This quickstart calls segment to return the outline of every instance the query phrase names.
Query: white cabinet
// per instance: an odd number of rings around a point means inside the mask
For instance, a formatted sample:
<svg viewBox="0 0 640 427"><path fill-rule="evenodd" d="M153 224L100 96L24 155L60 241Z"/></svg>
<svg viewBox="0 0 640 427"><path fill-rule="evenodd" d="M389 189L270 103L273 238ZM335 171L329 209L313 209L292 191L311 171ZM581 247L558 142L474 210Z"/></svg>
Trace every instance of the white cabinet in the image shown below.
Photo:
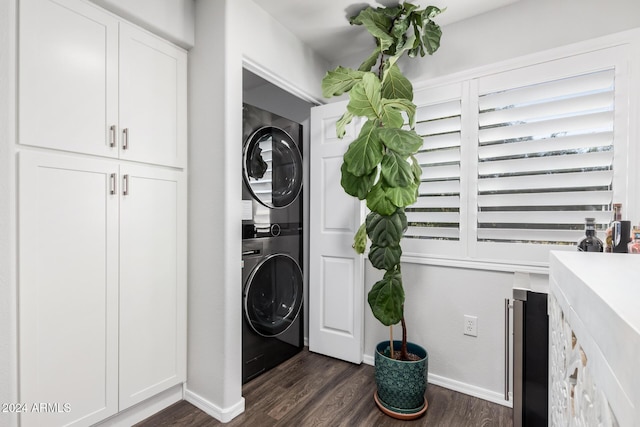
<svg viewBox="0 0 640 427"><path fill-rule="evenodd" d="M186 52L83 0L21 0L19 9L18 168L19 324L19 402L46 404L40 412L30 407L21 417L21 426L91 425L186 381L186 152Z"/></svg>
<svg viewBox="0 0 640 427"><path fill-rule="evenodd" d="M182 165L186 160L186 145L176 143L186 138L186 53L168 43L122 22L120 28L120 70L119 89L120 111L120 158L165 165Z"/></svg>
<svg viewBox="0 0 640 427"><path fill-rule="evenodd" d="M20 4L19 93L19 140L21 144L138 161L148 163L182 167L186 162L186 79L187 53L181 49L117 18L96 6L81 0L22 0Z"/></svg>
<svg viewBox="0 0 640 427"><path fill-rule="evenodd" d="M186 380L186 186L181 173L149 167L122 165L120 171L122 184L120 206L120 361L119 370L120 410L130 406Z"/></svg>
<svg viewBox="0 0 640 427"><path fill-rule="evenodd" d="M24 414L23 425L89 425L184 381L186 377L186 185L183 172L66 155L22 151L19 160L19 204L20 266L19 310L20 316L20 398L22 402L60 403L61 413ZM70 410L65 413L63 404L68 404Z"/></svg>
<svg viewBox="0 0 640 427"><path fill-rule="evenodd" d="M19 163L19 309L20 401L30 405L37 402L59 404L60 413L37 413L30 408L22 417L22 425L88 425L116 413L118 409L118 212L117 195L110 194L111 174L118 171L106 161L20 152Z"/></svg>
<svg viewBox="0 0 640 427"><path fill-rule="evenodd" d="M20 4L19 17L19 142L25 144L105 156L117 156L117 149L110 146L111 139L117 136L111 135L110 128L118 125L118 20L92 5L76 0L22 0Z"/></svg>

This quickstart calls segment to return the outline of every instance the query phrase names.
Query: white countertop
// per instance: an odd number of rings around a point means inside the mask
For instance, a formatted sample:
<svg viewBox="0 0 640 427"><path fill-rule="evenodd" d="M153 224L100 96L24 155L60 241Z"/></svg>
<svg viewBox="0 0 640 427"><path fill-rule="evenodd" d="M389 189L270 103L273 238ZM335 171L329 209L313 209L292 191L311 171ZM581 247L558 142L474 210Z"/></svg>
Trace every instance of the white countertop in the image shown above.
<svg viewBox="0 0 640 427"><path fill-rule="evenodd" d="M558 252L551 252L549 284L550 291L556 298L590 362L591 368L606 392L612 408L618 405L615 400L626 400L636 412L640 410L640 256L628 254L570 252Z"/></svg>

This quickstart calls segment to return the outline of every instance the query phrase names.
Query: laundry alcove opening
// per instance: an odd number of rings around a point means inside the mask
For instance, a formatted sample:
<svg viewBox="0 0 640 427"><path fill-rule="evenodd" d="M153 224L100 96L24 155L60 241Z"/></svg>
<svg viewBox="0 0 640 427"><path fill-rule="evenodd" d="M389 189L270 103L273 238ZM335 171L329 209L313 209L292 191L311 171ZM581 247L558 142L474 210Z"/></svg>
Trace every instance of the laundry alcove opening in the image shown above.
<svg viewBox="0 0 640 427"><path fill-rule="evenodd" d="M305 191L309 182L309 121L312 104L296 96L289 91L243 67L243 141L238 141L238 150L243 150L243 271L242 278L243 306L242 310L243 350L243 383L249 380L294 354L308 342L308 280L305 273L308 269L308 195ZM280 311L283 307L274 308L278 299L291 299L291 295L303 300L298 317L292 316L301 302L292 301L288 316L264 316L265 312ZM270 257L291 268L270 269L265 268ZM278 329L278 322L288 326L282 333L273 335L269 331ZM272 325L264 325L271 317L281 319ZM264 280L265 272L272 270L280 274L269 274L269 280ZM301 292L295 291L301 279Z"/></svg>

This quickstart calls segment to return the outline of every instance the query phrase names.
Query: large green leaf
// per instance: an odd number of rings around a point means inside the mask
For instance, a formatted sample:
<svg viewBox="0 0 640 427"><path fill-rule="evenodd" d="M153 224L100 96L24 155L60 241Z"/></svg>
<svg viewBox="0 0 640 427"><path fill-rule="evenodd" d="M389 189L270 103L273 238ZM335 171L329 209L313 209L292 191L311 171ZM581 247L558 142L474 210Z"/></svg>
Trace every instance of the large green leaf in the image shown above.
<svg viewBox="0 0 640 427"><path fill-rule="evenodd" d="M412 130L415 125L415 119L416 107L414 103L406 99L387 99L383 98L381 102L382 106L382 111L385 112L389 109L392 109L398 111L403 111L406 113L409 120L409 125ZM402 126L398 126L399 129ZM404 118L403 123L404 125Z"/></svg>
<svg viewBox="0 0 640 427"><path fill-rule="evenodd" d="M382 86L382 97L390 100L393 99L405 99L411 101L413 98L413 88L411 83L402 73L397 64L393 64L389 69Z"/></svg>
<svg viewBox="0 0 640 427"><path fill-rule="evenodd" d="M372 119L379 118L381 105L381 84L376 75L370 72L366 72L358 83L354 85L349 94L350 100L347 106L347 110L355 116L363 116Z"/></svg>
<svg viewBox="0 0 640 427"><path fill-rule="evenodd" d="M378 137L384 144L388 148L395 151L400 154L407 156L415 153L422 147L423 141L421 137L416 132L402 129L381 129L378 133Z"/></svg>
<svg viewBox="0 0 640 427"><path fill-rule="evenodd" d="M411 163L411 167L416 181L419 182L421 177L422 172L422 168L415 157L413 155L409 157Z"/></svg>
<svg viewBox="0 0 640 427"><path fill-rule="evenodd" d="M440 26L433 21L429 20L424 27L423 39L422 40L427 52L431 55L439 49L442 33Z"/></svg>
<svg viewBox="0 0 640 427"><path fill-rule="evenodd" d="M393 214L397 210L397 206L392 203L387 197L386 191L382 184L382 180L379 180L373 187L367 196L366 201L367 206L371 211L376 212L382 215L389 215Z"/></svg>
<svg viewBox="0 0 640 427"><path fill-rule="evenodd" d="M327 98L340 95L351 90L353 86L361 80L364 72L340 66L338 66L335 70L327 72L322 81L322 90L323 96Z"/></svg>
<svg viewBox="0 0 640 427"><path fill-rule="evenodd" d="M383 52L387 50L394 42L393 37L389 34L389 30L392 20L385 12L371 7L367 7L356 16L350 19L351 24L364 25L372 36L379 40L379 46Z"/></svg>
<svg viewBox="0 0 640 427"><path fill-rule="evenodd" d="M388 100L383 99L381 102L381 109L380 116L382 124L387 128L401 128L404 124L405 121L396 103L388 102Z"/></svg>
<svg viewBox="0 0 640 427"><path fill-rule="evenodd" d="M406 207L411 205L415 203L417 199L417 186L414 182L410 185L405 187L393 187L385 189L385 198L394 205L399 208Z"/></svg>
<svg viewBox="0 0 640 427"><path fill-rule="evenodd" d="M348 111L345 111L345 112L341 118L336 122L336 134L338 138L343 138L346 132L346 126L352 121L353 117L354 117L352 113Z"/></svg>
<svg viewBox="0 0 640 427"><path fill-rule="evenodd" d="M374 168L370 174L366 174L362 176L356 176L350 173L347 169L347 164L343 162L341 169L341 185L347 194L356 197L361 200L364 200L374 184L377 176L377 168Z"/></svg>
<svg viewBox="0 0 640 427"><path fill-rule="evenodd" d="M360 71L366 72L371 71L371 70L376 64L380 55L380 48L381 47L377 46L368 58L360 65L359 70Z"/></svg>
<svg viewBox="0 0 640 427"><path fill-rule="evenodd" d="M382 176L390 187L405 187L414 182L414 171L413 171L410 163L405 158L394 151L388 150L383 157L381 164L381 174Z"/></svg>
<svg viewBox="0 0 640 427"><path fill-rule="evenodd" d="M361 176L369 174L381 161L384 154L384 147L378 135L380 129L376 120L369 120L363 126L358 137L350 144L348 149L344 156L344 161L347 165L348 172L356 176Z"/></svg>
<svg viewBox="0 0 640 427"><path fill-rule="evenodd" d="M366 224L364 222L359 228L354 237L354 241L353 246L354 250L359 254L363 254L366 248L367 240Z"/></svg>
<svg viewBox="0 0 640 427"><path fill-rule="evenodd" d="M420 6L411 3L405 2L403 5L404 13L408 15L412 15L412 11L413 11L419 7Z"/></svg>
<svg viewBox="0 0 640 427"><path fill-rule="evenodd" d="M382 215L372 212L368 214L365 222L366 226L366 230L373 244L380 247L399 246L403 234L407 226L407 220L406 215L401 209L397 209L391 216Z"/></svg>
<svg viewBox="0 0 640 427"><path fill-rule="evenodd" d="M439 8L435 6L428 6L423 12L422 14L423 18L429 20L433 20L436 16L440 14L446 10L446 8L442 9Z"/></svg>
<svg viewBox="0 0 640 427"><path fill-rule="evenodd" d="M399 40L403 38L408 29L410 24L410 20L408 15L404 15L399 17L394 21L392 29L391 34L395 39Z"/></svg>
<svg viewBox="0 0 640 427"><path fill-rule="evenodd" d="M405 297L402 283L402 279L399 271L386 272L383 279L374 284L368 295L368 302L374 315L380 322L386 326L394 325L400 322L403 317L403 308Z"/></svg>
<svg viewBox="0 0 640 427"><path fill-rule="evenodd" d="M402 252L400 246L394 246L380 247L372 243L368 257L373 266L378 269L385 270L390 270L400 263L400 260Z"/></svg>
<svg viewBox="0 0 640 427"><path fill-rule="evenodd" d="M421 31L422 33L422 17L420 13L416 13L412 15L412 19L414 32L414 42L407 55L412 58L416 57L418 54L423 58L425 54L424 48L422 42Z"/></svg>

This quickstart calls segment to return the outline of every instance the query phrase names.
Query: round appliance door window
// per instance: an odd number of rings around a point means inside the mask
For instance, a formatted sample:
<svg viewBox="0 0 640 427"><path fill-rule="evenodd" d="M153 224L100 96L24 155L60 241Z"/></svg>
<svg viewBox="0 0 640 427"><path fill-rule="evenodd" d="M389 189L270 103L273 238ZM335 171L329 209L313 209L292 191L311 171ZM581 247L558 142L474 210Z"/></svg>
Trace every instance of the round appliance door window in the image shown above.
<svg viewBox="0 0 640 427"><path fill-rule="evenodd" d="M302 185L302 159L299 149L289 134L277 127L263 127L256 131L246 142L243 155L243 173L246 184L254 198L268 208L283 208L294 202L300 192Z"/></svg>
<svg viewBox="0 0 640 427"><path fill-rule="evenodd" d="M300 311L303 299L303 281L301 269L292 257L284 254L276 254L268 257L259 264L252 272L248 279L245 290L244 300L245 316L254 331L263 336L272 337L281 334L290 327Z"/></svg>

